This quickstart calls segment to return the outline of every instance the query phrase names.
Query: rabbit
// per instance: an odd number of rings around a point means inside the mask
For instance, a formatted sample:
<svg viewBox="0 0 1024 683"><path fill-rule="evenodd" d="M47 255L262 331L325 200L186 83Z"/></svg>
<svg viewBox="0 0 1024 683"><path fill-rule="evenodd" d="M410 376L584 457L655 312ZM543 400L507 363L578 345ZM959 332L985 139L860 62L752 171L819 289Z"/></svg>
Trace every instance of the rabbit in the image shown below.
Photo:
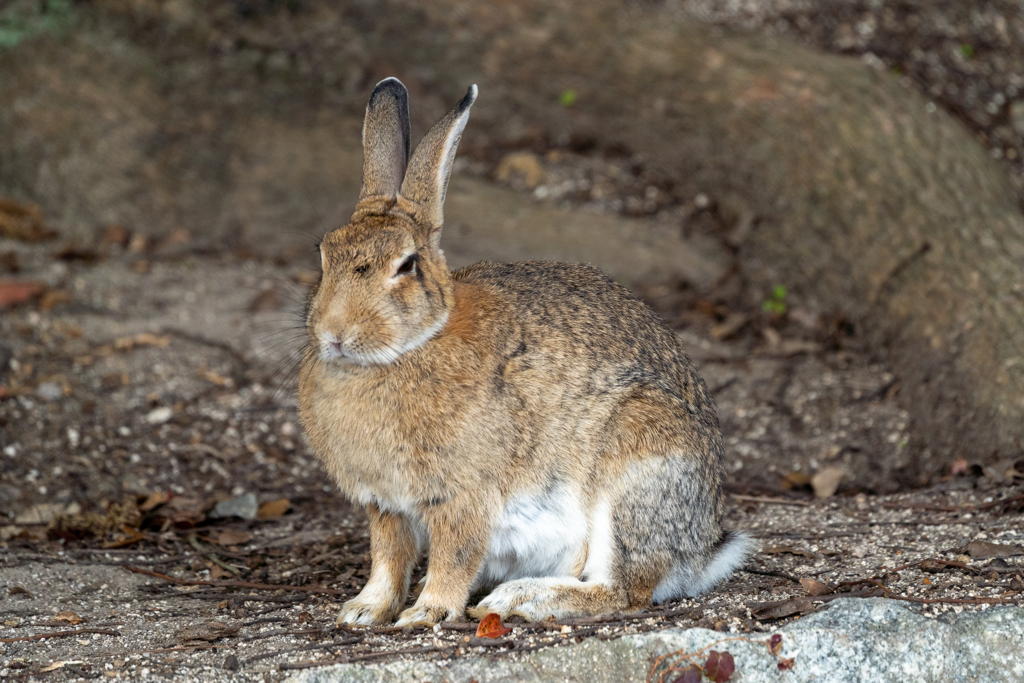
<svg viewBox="0 0 1024 683"><path fill-rule="evenodd" d="M529 620L640 611L654 604L706 591L742 565L752 543L744 533L723 531L722 444L714 400L671 329L634 295L592 266L549 262L481 263L450 273L440 246L444 201L455 152L477 94L476 86L428 132L411 157L407 89L390 77L378 83L367 104L363 131L364 167L359 199L349 223L326 234L319 246L322 272L306 303L307 343L300 363L299 414L313 449L344 495L364 508L369 519L371 574L362 592L342 606L338 623L416 625L463 619L471 594L487 593L468 615L518 615ZM412 569L429 548L425 582L415 604L405 610Z"/></svg>

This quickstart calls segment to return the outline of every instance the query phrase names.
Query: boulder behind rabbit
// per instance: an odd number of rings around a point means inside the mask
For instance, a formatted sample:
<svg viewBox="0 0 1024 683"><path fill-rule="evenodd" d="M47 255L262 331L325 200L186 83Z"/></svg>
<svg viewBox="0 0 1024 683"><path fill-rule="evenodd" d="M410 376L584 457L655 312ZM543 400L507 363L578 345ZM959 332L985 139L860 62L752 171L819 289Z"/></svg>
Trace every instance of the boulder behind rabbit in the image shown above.
<svg viewBox="0 0 1024 683"><path fill-rule="evenodd" d="M372 571L364 590L344 605L338 622L372 625L398 618L399 625L459 619L474 591L491 591L470 613L518 614L530 620L640 610L654 603L703 592L741 565L750 542L743 534L723 531L722 445L714 401L671 330L644 304L592 266L542 262L477 265L451 273L439 246L443 204L455 151L477 93L476 86L427 134L411 158L407 91L396 78L379 82L367 106L363 135L365 162L360 198L350 222L326 235L321 243L322 277L307 299L308 342L301 368L299 392L301 418L315 451L344 494L365 507L370 521ZM424 588L413 606L404 610L412 569L426 548L430 550Z"/></svg>

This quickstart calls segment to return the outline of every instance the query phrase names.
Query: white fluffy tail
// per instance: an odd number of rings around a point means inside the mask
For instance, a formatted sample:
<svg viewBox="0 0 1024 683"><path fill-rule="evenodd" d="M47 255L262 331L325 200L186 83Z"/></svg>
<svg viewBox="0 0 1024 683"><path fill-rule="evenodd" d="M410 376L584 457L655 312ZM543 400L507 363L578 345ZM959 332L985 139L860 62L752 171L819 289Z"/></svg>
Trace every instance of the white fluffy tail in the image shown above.
<svg viewBox="0 0 1024 683"><path fill-rule="evenodd" d="M727 533L717 548L714 556L701 573L695 576L686 588L687 597L691 597L704 593L718 583L726 579L743 564L754 548L754 540L745 534L737 531L732 531Z"/></svg>
<svg viewBox="0 0 1024 683"><path fill-rule="evenodd" d="M711 589L714 585L727 578L744 563L749 554L754 550L755 541L742 532L727 532L715 550L715 554L702 570L695 572L691 566L678 565L658 584L653 593L651 601L655 604L660 604L666 601L683 597L694 597Z"/></svg>

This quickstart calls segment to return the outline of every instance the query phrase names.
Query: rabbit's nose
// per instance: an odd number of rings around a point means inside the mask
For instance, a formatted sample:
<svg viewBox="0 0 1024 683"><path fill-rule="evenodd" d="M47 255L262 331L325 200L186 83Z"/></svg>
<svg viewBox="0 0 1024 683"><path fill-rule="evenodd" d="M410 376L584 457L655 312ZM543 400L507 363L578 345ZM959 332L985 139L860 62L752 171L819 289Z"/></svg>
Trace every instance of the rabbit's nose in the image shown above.
<svg viewBox="0 0 1024 683"><path fill-rule="evenodd" d="M321 353L325 356L331 358L342 357L346 355L345 341L337 335L329 331L323 330L317 335L320 343Z"/></svg>

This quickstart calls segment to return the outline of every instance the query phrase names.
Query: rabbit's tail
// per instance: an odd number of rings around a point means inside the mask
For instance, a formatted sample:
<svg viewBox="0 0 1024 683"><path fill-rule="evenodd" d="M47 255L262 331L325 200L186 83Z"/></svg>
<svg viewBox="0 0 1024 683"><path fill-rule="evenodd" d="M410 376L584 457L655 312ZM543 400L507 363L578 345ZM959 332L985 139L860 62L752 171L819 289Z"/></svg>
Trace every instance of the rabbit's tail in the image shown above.
<svg viewBox="0 0 1024 683"><path fill-rule="evenodd" d="M721 581L727 578L742 565L753 550L755 545L754 540L744 533L737 531L730 531L725 533L722 539L716 547L714 554L703 570L694 577L686 588L686 594L692 597L705 592Z"/></svg>

